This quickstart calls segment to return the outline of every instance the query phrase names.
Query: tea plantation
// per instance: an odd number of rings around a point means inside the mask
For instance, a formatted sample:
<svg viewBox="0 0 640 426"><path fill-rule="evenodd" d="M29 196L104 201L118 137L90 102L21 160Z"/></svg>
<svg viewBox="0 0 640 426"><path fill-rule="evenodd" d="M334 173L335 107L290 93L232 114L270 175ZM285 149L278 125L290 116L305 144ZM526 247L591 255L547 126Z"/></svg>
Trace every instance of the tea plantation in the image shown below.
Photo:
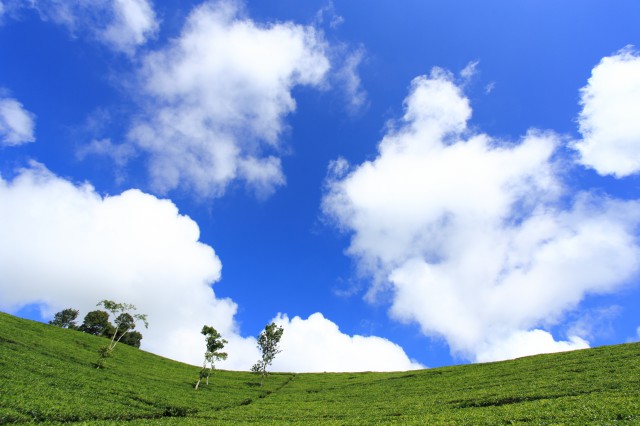
<svg viewBox="0 0 640 426"><path fill-rule="evenodd" d="M593 425L640 424L640 344L629 344L558 354L534 356L505 362L459 366L397 373L271 374L260 388L257 376L247 372L215 371L208 386L193 390L200 368L176 362L124 345L118 345L106 369L95 369L97 349L105 343L103 338L22 319L0 313L0 424L35 422L49 423L112 424L125 421L129 424L337 424L384 424L473 425L524 424L539 425L562 424Z"/></svg>

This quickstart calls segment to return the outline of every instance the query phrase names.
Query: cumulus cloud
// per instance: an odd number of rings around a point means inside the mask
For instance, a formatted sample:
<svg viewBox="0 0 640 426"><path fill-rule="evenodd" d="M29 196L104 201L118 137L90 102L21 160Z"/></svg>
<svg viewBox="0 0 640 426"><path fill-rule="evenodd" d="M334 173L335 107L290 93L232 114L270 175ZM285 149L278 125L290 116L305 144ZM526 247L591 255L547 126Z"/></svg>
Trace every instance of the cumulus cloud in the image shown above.
<svg viewBox="0 0 640 426"><path fill-rule="evenodd" d="M577 336L571 336L569 341L556 341L550 333L546 331L538 329L527 331L520 330L512 333L507 338L503 338L496 341L489 341L477 351L476 358L477 362L485 362L518 358L534 354L561 352L589 348L589 343L585 340Z"/></svg>
<svg viewBox="0 0 640 426"><path fill-rule="evenodd" d="M116 51L133 54L138 47L144 44L157 33L159 26L151 3L147 0L87 0L83 1L51 0L33 0L30 5L38 10L42 18L67 27L72 33L85 32L89 33L92 37Z"/></svg>
<svg viewBox="0 0 640 426"><path fill-rule="evenodd" d="M558 323L566 312L576 307L588 294L613 292L638 273L640 249L635 234L640 216L640 202L618 201L587 193L571 194L562 182L562 167L554 160L561 138L550 132L531 131L516 143L497 140L488 135L471 131L466 124L472 113L469 102L448 72L436 68L431 75L416 78L405 101L405 114L379 143L377 158L349 169L344 159L333 163L323 203L324 212L352 236L348 252L374 279L368 297L385 294L391 298L390 316L400 321L417 323L426 335L444 337L454 353L479 362L536 353L586 347L588 342L573 334L558 342L544 327Z"/></svg>
<svg viewBox="0 0 640 426"><path fill-rule="evenodd" d="M204 337L199 333L204 324L213 325L229 343L225 349L230 355L227 360L218 364L219 368L247 370L260 358L255 337L242 337L234 319L237 307L233 300L217 297L212 286L221 276L221 262L212 248L200 242L198 225L188 217L180 214L173 202L134 189L112 196L101 196L88 184L76 185L55 175L38 163L33 163L10 180L0 179L0 271L0 310L14 313L26 305L39 305L44 318L52 317L55 312L70 307L80 309L83 315L96 308L97 301L108 299L135 304L139 312L148 314L150 328L140 330L143 334L142 349L174 359L198 365L203 361ZM318 313L305 320L280 315L276 319L286 330L276 368L282 371L400 370L421 367L409 360L400 347L384 339L375 337L348 336L340 332L337 326Z"/></svg>
<svg viewBox="0 0 640 426"><path fill-rule="evenodd" d="M166 47L144 57L140 73L141 91L148 99L147 114L133 125L129 135L129 143L148 155L149 172L155 189L163 193L178 187L190 188L201 195L220 196L231 181L240 180L263 195L285 183L279 157L281 136L286 128L284 118L297 107L290 91L297 85L321 86L330 67L323 38L313 27L300 26L292 23L259 24L244 16L240 3L235 1L206 2L192 11L181 34Z"/></svg>
<svg viewBox="0 0 640 426"><path fill-rule="evenodd" d="M579 152L581 164L594 169L601 175L611 175L620 178L634 174L640 171L640 98L640 55L630 46L612 56L603 58L593 70L586 86L581 89L581 103L583 108L579 116L579 127L583 138L572 146Z"/></svg>
<svg viewBox="0 0 640 426"><path fill-rule="evenodd" d="M309 316L306 320L297 316L291 319L286 315L278 315L274 320L277 324L282 326L284 330L280 346L282 351L276 358L273 365L274 371L318 372L392 371L403 371L424 368L421 364L408 358L403 349L398 345L386 339L374 336L350 336L341 332L336 324L327 319L320 313L316 313Z"/></svg>
<svg viewBox="0 0 640 426"><path fill-rule="evenodd" d="M228 367L246 367L253 358L257 357L252 338L247 341L239 337L233 318L237 307L231 300L217 298L211 286L220 278L221 264L213 249L199 241L199 227L188 217L181 215L173 203L136 190L129 190L114 196L100 196L89 184L75 185L54 175L40 165L34 164L9 181L0 179L0 273L0 309L13 313L27 304L39 304L45 317L67 307L74 307L86 312L96 309L95 304L104 298L136 304L140 311L149 315L150 329L141 330L144 336L142 348L171 358L194 363L201 362L203 339L199 332L203 324L213 325L230 340L231 350L239 354L229 361Z"/></svg>
<svg viewBox="0 0 640 426"><path fill-rule="evenodd" d="M35 141L34 131L35 127L35 115L24 108L22 104L15 99L11 98L4 98L0 97L0 145L9 146L13 146Z"/></svg>

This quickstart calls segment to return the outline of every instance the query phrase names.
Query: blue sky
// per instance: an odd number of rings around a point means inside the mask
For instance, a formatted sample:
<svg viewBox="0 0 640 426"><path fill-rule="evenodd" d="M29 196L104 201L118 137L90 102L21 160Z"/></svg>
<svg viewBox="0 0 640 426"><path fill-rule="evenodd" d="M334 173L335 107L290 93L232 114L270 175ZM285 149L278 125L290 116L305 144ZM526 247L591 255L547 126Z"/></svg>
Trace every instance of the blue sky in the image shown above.
<svg viewBox="0 0 640 426"><path fill-rule="evenodd" d="M229 341L229 358L221 368L248 369L258 356L254 338L271 319L285 326L283 349L273 368L290 371L398 370L504 359L531 354L634 341L639 339L640 204L638 197L640 162L640 5L634 1L447 1L363 2L89 0L84 2L0 0L0 310L45 322L64 307L77 307L84 314L105 298L132 303L149 315L150 328L144 332L143 349L186 362L199 363L202 356L202 324L214 325Z"/></svg>

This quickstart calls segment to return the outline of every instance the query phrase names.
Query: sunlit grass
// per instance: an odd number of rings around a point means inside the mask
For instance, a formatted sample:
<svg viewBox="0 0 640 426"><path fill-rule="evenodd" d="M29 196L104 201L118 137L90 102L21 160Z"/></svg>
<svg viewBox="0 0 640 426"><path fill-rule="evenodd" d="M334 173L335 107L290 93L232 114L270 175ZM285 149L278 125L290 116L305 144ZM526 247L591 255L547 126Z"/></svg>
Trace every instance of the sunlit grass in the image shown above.
<svg viewBox="0 0 640 426"><path fill-rule="evenodd" d="M559 354L535 356L512 361L393 373L293 374L271 374L263 387L258 386L259 377L247 372L215 371L209 384L196 392L193 388L200 368L165 359L125 345L117 346L106 370L97 370L94 365L98 348L104 344L102 338L0 314L0 423L25 422L90 422L103 425L126 419L132 424L160 423L165 424L234 424L253 423L276 424L366 424L387 423L412 424L640 424L640 344L630 344Z"/></svg>

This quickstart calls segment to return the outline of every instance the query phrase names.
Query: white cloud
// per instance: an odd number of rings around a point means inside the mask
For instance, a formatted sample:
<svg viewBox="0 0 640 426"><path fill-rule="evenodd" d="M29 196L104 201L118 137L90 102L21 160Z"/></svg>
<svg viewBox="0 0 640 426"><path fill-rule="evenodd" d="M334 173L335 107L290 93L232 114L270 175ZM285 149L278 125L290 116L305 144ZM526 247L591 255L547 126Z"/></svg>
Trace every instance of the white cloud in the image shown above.
<svg viewBox="0 0 640 426"><path fill-rule="evenodd" d="M140 74L142 91L149 99L147 116L134 124L129 135L130 143L148 155L149 170L155 190L164 192L180 187L191 188L201 195L220 196L231 181L240 180L266 195L285 182L279 158L281 136L286 128L284 118L297 107L290 90L299 85L322 86L330 66L323 37L312 28L289 23L259 24L243 16L239 1L207 2L194 9L188 18L181 35L167 47L146 56Z"/></svg>
<svg viewBox="0 0 640 426"><path fill-rule="evenodd" d="M363 89L360 77L358 72L358 68L365 57L365 52L364 48L359 48L347 54L340 54L344 56L344 60L339 69L335 75L337 86L341 87L342 92L346 99L348 112L354 114L362 111L367 105L367 92Z"/></svg>
<svg viewBox="0 0 640 426"><path fill-rule="evenodd" d="M583 140L577 141L573 146L580 154L580 164L593 168L601 175L613 175L620 178L640 172L640 98L640 56L630 46L612 56L603 58L599 64L594 68L586 86L581 91L581 103L583 108L579 116L579 125Z"/></svg>
<svg viewBox="0 0 640 426"><path fill-rule="evenodd" d="M478 71L477 70L479 63L479 61L470 61L460 73L460 77L462 78L464 83L466 84L476 75Z"/></svg>
<svg viewBox="0 0 640 426"><path fill-rule="evenodd" d="M8 18L10 19L15 18L17 11L21 9L24 5L24 0L0 0L0 26L6 21L4 20Z"/></svg>
<svg viewBox="0 0 640 426"><path fill-rule="evenodd" d="M35 115L25 109L22 104L15 99L11 98L0 98L0 145L13 146L35 141L34 131L35 125Z"/></svg>
<svg viewBox="0 0 640 426"><path fill-rule="evenodd" d="M31 6L38 10L42 19L50 20L58 24L66 26L73 34L80 32L87 32L95 39L116 51L133 54L136 48L144 44L157 33L159 26L151 3L147 0L85 0L80 2L63 0L32 0Z"/></svg>
<svg viewBox="0 0 640 426"><path fill-rule="evenodd" d="M580 313L567 329L567 334L573 336L578 336L586 340L597 338L611 338L614 334L614 327L613 320L620 315L623 310L621 306L615 305L594 309L582 309Z"/></svg>
<svg viewBox="0 0 640 426"><path fill-rule="evenodd" d="M541 327L554 324L589 294L613 292L638 272L640 249L634 233L640 219L640 203L605 199L586 193L570 195L562 185L561 167L552 160L561 138L551 133L531 131L518 143L509 143L471 132L465 124L472 114L469 103L446 71L435 69L431 76L414 79L402 119L380 142L378 157L347 171L343 160L336 163L341 174L332 169L323 203L324 212L335 219L339 227L353 233L348 253L357 259L361 268L375 278L368 297L383 293L391 296L390 316L401 321L418 323L426 335L444 336L453 352L474 360L486 360L586 346L587 342L574 335L566 342L556 342Z"/></svg>
<svg viewBox="0 0 640 426"><path fill-rule="evenodd" d="M331 29L335 29L344 23L344 18L336 13L335 7L332 1L330 1L317 12L314 20L316 26L321 26L326 23Z"/></svg>
<svg viewBox="0 0 640 426"><path fill-rule="evenodd" d="M341 332L336 324L327 319L320 313L315 313L305 320L297 316L291 319L286 315L280 315L273 320L284 328L280 347L282 351L276 358L273 365L273 371L320 372L392 371L403 371L424 368L421 364L409 359L401 347L384 338L372 336L350 336Z"/></svg>
<svg viewBox="0 0 640 426"><path fill-rule="evenodd" d="M79 159L83 159L90 155L102 155L110 157L118 167L123 167L130 158L135 155L135 151L131 146L125 145L114 145L110 139L103 139L97 140L97 139L78 149L76 154Z"/></svg>
<svg viewBox="0 0 640 426"><path fill-rule="evenodd" d="M237 308L233 301L216 297L211 285L220 278L221 263L212 248L198 241L199 229L194 220L180 214L173 203L133 189L118 195L101 197L89 184L77 186L52 174L42 166L35 164L21 172L11 181L0 180L0 270L0 309L13 313L26 304L41 304L45 317L67 307L81 308L84 316L102 298L136 304L140 312L149 314L150 327L143 332L142 348L172 358L197 364L201 362L204 345L200 330L204 324L214 325L230 342L230 351L234 354L225 365L229 368L248 368L258 355L253 348L254 339L244 339L239 336L233 318Z"/></svg>
<svg viewBox="0 0 640 426"><path fill-rule="evenodd" d="M133 53L136 47L145 44L147 40L155 35L158 29L158 25L152 5L145 0L116 0L112 2L113 19L109 24L99 35L100 39L117 50L129 53Z"/></svg>
<svg viewBox="0 0 640 426"><path fill-rule="evenodd" d="M476 358L478 362L485 362L518 358L521 357L539 353L551 353L590 348L588 342L581 338L576 336L572 336L569 341L555 341L553 337L549 332L538 329L528 331L516 331L507 337L496 342L489 342L477 352Z"/></svg>
<svg viewBox="0 0 640 426"><path fill-rule="evenodd" d="M181 215L173 203L133 189L114 196L101 196L88 184L76 185L53 174L38 163L34 163L11 180L0 179L0 264L0 310L14 312L27 305L38 304L44 317L51 317L57 311L71 307L81 310L81 318L101 300L106 299L136 304L139 313L148 313L149 329L142 328L142 349L174 359L198 365L202 362L204 343L200 330L205 324L214 326L229 342L225 349L229 354L228 360L217 364L218 368L248 370L260 358L254 337L242 337L234 320L237 307L232 300L217 297L211 286L221 278L221 262L211 247L199 241L199 226L188 217ZM290 321L286 315L276 318L286 329L282 344L283 351L274 367L282 371L400 370L421 367L408 359L400 347L382 338L344 335L319 313L305 320L296 317Z"/></svg>

